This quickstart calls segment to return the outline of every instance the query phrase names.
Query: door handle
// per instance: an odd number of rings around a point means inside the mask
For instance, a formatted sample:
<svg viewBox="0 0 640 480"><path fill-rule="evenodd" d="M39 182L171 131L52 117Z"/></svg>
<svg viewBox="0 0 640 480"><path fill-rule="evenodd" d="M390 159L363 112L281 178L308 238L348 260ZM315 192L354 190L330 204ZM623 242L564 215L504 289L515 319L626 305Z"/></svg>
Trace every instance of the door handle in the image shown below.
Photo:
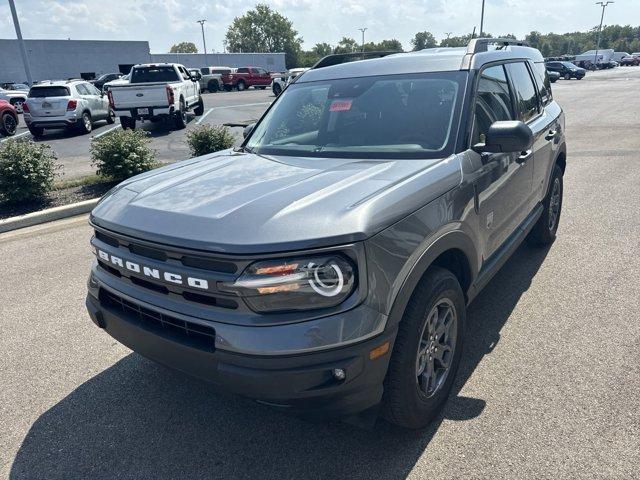
<svg viewBox="0 0 640 480"><path fill-rule="evenodd" d="M545 140L551 141L551 140L555 139L555 138L557 134L557 130L550 130L545 137Z"/></svg>
<svg viewBox="0 0 640 480"><path fill-rule="evenodd" d="M532 155L533 151L530 149L523 152L517 157L516 162L522 164L526 162Z"/></svg>

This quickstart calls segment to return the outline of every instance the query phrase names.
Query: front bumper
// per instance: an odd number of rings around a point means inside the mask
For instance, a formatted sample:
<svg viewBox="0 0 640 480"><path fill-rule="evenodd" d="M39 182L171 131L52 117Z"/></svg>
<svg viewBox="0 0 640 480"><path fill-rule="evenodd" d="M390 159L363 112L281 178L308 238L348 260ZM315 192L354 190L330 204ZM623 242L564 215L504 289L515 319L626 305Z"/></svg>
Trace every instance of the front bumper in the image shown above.
<svg viewBox="0 0 640 480"><path fill-rule="evenodd" d="M340 416L352 415L374 406L380 402L391 349L372 361L369 356L372 350L388 342L392 345L397 331L386 331L366 340L341 347L301 354L260 355L234 352L220 347L220 333L225 331L225 325L212 323L212 328L196 332L178 328L174 320L179 314L169 311L163 319L174 323L167 328L149 315L161 315L156 308L127 296L102 283L91 275L86 303L92 321L121 343L142 355L161 364L214 383L225 390L260 401L285 410L315 417ZM251 334L254 347L264 338L264 347L269 346L273 339L265 330L281 327L233 327L245 329L243 339ZM332 373L335 368L345 370L345 380L337 380ZM283 337L289 333L295 336L296 332L286 325L280 331ZM122 304L111 302L114 296L123 300ZM340 325L340 318L334 318L336 325ZM292 342L287 338L281 338L285 343ZM312 336L313 328L306 332Z"/></svg>

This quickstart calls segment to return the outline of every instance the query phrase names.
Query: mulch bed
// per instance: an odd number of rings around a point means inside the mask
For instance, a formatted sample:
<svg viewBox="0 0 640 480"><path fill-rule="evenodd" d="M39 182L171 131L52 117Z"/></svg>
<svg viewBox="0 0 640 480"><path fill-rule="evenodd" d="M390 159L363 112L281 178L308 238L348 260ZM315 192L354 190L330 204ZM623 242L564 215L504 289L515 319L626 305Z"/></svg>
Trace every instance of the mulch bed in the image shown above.
<svg viewBox="0 0 640 480"><path fill-rule="evenodd" d="M61 189L52 191L45 200L37 202L24 202L15 204L11 204L4 202L0 202L0 219L5 219L15 216L27 214L54 207L66 205L99 197L103 195L119 182L106 182Z"/></svg>

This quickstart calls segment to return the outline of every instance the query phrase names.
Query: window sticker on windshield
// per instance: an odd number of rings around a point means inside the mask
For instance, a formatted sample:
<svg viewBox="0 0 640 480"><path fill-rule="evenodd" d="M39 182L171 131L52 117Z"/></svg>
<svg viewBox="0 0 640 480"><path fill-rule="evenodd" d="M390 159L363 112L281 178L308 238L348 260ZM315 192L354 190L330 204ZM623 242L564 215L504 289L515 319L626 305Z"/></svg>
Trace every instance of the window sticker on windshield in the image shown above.
<svg viewBox="0 0 640 480"><path fill-rule="evenodd" d="M330 107L329 111L333 112L346 111L350 110L352 105L353 100L351 99L342 99L340 100L333 100L330 106Z"/></svg>

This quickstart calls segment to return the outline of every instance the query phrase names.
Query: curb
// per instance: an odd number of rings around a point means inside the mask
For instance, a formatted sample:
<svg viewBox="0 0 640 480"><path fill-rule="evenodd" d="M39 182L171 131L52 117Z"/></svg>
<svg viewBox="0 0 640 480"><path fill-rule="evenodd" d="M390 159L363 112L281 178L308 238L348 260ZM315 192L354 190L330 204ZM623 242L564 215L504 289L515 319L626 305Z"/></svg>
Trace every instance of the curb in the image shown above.
<svg viewBox="0 0 640 480"><path fill-rule="evenodd" d="M0 233L3 233L27 227L88 213L93 209L99 200L99 198L88 200L68 205L61 206L6 219L0 221Z"/></svg>

